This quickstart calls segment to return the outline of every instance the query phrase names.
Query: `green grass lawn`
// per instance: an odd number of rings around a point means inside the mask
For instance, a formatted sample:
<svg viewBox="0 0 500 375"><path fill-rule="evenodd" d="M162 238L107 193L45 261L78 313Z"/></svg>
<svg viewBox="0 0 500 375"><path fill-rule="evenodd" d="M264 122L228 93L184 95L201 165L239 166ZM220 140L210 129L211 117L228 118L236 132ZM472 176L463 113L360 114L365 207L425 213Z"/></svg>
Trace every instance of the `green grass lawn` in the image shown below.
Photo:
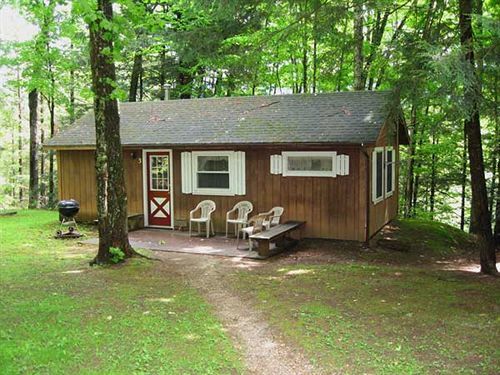
<svg viewBox="0 0 500 375"><path fill-rule="evenodd" d="M284 339L301 347L314 362L328 373L418 374L425 373L475 373L496 374L500 372L500 348L498 341L500 330L499 306L500 290L498 280L406 267L394 267L361 263L345 264L315 265L299 264L287 266L279 265L270 265L250 271L239 272L235 278L237 288L253 297L255 305L267 315L274 326L278 327Z"/></svg>
<svg viewBox="0 0 500 375"><path fill-rule="evenodd" d="M0 374L65 374L72 373L95 374L128 374L132 373L177 374L216 374L239 373L243 370L240 359L220 324L213 316L209 307L197 293L169 271L167 264L140 259L135 259L123 265L107 268L89 268L88 263L94 255L95 249L77 245L74 240L56 240L52 238L58 226L56 213L47 211L21 211L16 216L0 217Z"/></svg>

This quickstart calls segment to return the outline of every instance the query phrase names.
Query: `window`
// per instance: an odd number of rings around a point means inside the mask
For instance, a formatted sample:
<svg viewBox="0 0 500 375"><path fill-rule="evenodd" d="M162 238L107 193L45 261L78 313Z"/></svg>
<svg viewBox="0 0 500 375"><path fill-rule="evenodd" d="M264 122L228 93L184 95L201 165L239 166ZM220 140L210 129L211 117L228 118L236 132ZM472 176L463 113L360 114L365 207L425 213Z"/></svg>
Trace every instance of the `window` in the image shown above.
<svg viewBox="0 0 500 375"><path fill-rule="evenodd" d="M198 151L190 153L183 153L182 160L182 164L183 184L182 189L183 193L191 193L201 195L225 195L229 196L238 195L245 195L245 153L237 151ZM187 178L189 174L192 178Z"/></svg>
<svg viewBox="0 0 500 375"><path fill-rule="evenodd" d="M169 191L169 158L167 155L163 156L156 155L152 155L149 157L150 163L150 189L154 191Z"/></svg>
<svg viewBox="0 0 500 375"><path fill-rule="evenodd" d="M233 195L231 188L232 160L233 152L217 151L192 152L193 168L193 193L197 194L216 195Z"/></svg>
<svg viewBox="0 0 500 375"><path fill-rule="evenodd" d="M385 153L386 161L385 163L386 167L385 190L385 197L391 197L395 189L395 167L396 163L395 156L395 149L391 146L386 148L386 155Z"/></svg>
<svg viewBox="0 0 500 375"><path fill-rule="evenodd" d="M316 151L312 152L282 152L283 160L283 176L301 176L324 177L336 177L336 152L321 152Z"/></svg>
<svg viewBox="0 0 500 375"><path fill-rule="evenodd" d="M376 147L372 154L372 200L375 204L383 200L384 190L383 192L384 180L384 147Z"/></svg>
<svg viewBox="0 0 500 375"><path fill-rule="evenodd" d="M197 156L197 187L207 189L229 189L230 185L229 176L230 178L229 163L229 156Z"/></svg>

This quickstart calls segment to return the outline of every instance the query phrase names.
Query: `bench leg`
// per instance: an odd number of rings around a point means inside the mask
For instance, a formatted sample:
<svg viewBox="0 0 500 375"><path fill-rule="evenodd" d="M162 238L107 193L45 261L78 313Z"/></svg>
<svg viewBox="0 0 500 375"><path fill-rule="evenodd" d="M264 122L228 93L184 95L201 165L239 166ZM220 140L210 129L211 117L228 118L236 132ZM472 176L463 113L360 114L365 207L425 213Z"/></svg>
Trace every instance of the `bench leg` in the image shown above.
<svg viewBox="0 0 500 375"><path fill-rule="evenodd" d="M270 255L270 241L266 240L259 240L258 243L258 254L261 256L265 256L265 257Z"/></svg>

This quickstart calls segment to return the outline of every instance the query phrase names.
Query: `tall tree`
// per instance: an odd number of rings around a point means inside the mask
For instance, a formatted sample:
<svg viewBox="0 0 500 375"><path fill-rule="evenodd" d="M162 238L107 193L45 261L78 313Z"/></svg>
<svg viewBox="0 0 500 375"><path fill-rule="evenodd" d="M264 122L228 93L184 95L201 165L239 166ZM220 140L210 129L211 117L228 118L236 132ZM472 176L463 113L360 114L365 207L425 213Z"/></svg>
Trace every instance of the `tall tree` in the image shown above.
<svg viewBox="0 0 500 375"><path fill-rule="evenodd" d="M29 91L28 105L29 103L29 117L30 139L30 143L29 174L29 201L28 208L37 208L39 199L39 178L38 171L39 173L38 160L38 92L36 88Z"/></svg>
<svg viewBox="0 0 500 375"><path fill-rule="evenodd" d="M21 85L20 78L20 73L18 68L16 72L17 76L17 86L16 90L17 96L17 115L18 125L17 129L18 145L17 143L18 149L17 148L18 156L18 180L19 190L18 194L19 204L22 204L23 198L23 186L22 182L23 176L23 144L22 135L23 131L22 108Z"/></svg>
<svg viewBox="0 0 500 375"><path fill-rule="evenodd" d="M129 95L129 102L135 102L137 99L137 95L143 68L143 57L141 51L137 51L134 56L134 60L133 65L130 82Z"/></svg>
<svg viewBox="0 0 500 375"><path fill-rule="evenodd" d="M132 257L135 253L129 242L127 222L127 198L125 186L123 163L123 156L119 131L120 123L117 100L115 94L116 77L113 50L113 39L114 31L112 1L106 0L97 0L97 8L94 16L89 17L90 43L90 54L92 78L92 87L94 94L94 108L96 135L96 154L97 199L99 243L98 253L91 264L104 264L110 262L112 255L110 251L111 247L120 249L126 257Z"/></svg>
<svg viewBox="0 0 500 375"><path fill-rule="evenodd" d="M363 2L359 0L356 0L355 4L354 25L354 54L355 52L354 61L354 90L363 90L364 88L363 70L364 58L363 48L364 40L364 36L363 29L364 21Z"/></svg>
<svg viewBox="0 0 500 375"><path fill-rule="evenodd" d="M477 236L479 240L481 272L488 274L497 274L496 257L491 225L491 216L489 211L484 166L481 132L479 107L480 93L474 55L474 36L471 19L472 13L472 0L459 0L459 16L460 38L467 70L470 74L471 80L465 85L464 100L467 110L467 116L464 123L468 141L469 163L471 178L472 200L472 209L474 213L477 227Z"/></svg>

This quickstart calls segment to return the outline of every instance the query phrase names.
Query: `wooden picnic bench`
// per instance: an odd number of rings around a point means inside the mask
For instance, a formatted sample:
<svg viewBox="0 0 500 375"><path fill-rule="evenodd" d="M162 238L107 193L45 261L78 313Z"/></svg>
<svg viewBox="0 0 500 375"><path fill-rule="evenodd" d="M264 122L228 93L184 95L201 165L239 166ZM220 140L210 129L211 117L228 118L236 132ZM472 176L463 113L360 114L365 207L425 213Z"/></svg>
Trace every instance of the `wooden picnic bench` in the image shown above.
<svg viewBox="0 0 500 375"><path fill-rule="evenodd" d="M290 237L291 232L302 229L306 222L304 221L288 221L284 223L274 226L269 229L250 236L250 239L257 241L258 245L257 251L260 256L267 257L275 254L295 245L299 241ZM273 249L271 245L273 243L276 245Z"/></svg>

